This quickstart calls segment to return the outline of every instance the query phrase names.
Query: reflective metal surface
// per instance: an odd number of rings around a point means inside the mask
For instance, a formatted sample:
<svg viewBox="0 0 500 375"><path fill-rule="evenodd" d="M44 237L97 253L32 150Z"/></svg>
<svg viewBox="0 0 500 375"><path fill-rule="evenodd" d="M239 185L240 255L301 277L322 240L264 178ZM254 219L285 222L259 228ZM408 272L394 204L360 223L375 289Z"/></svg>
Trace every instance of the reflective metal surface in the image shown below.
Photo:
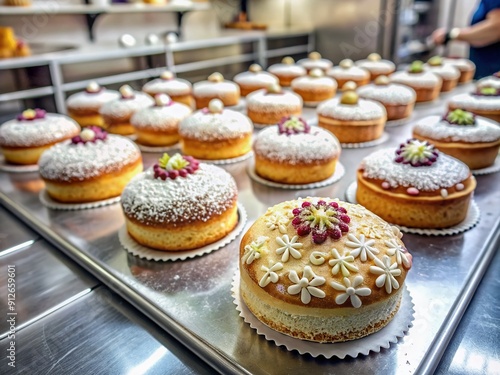
<svg viewBox="0 0 500 375"><path fill-rule="evenodd" d="M389 349L354 359L343 360L316 358L287 351L260 337L240 318L234 307L230 293L231 280L237 266L238 240L211 254L186 261L161 263L143 260L128 254L118 243L117 230L123 223L120 204L86 211L51 211L41 205L36 194L16 189L11 183L7 174L0 174L0 199L69 255L146 314L220 372L261 374L272 373L302 374L308 372L316 374L337 373L341 374L364 373L397 374L432 373L498 245L498 237L489 236L498 232L499 222L498 203L500 199L500 173L476 177L479 183L474 197L481 210L481 221L475 228L459 235L443 237L405 235L403 239L414 256L414 266L407 279L407 286L415 304L415 321L407 336ZM371 148L342 150L341 161L346 168L346 174L338 183L318 189L297 191L270 188L251 181L245 172L249 161L225 167L236 178L240 194L240 201L246 208L249 219L248 226L271 205L287 199L311 195L344 198L345 189L355 178L355 170L362 157L380 148L396 145L411 135L411 124L385 129L392 137L385 144ZM414 118L443 112L448 95L444 95L436 103L418 105ZM145 165L150 165L158 155L145 155ZM469 91L472 87L462 86L455 93ZM306 110L306 117L314 116L314 110Z"/></svg>
<svg viewBox="0 0 500 375"><path fill-rule="evenodd" d="M23 224L9 214L5 209L0 206L0 257L29 245L39 238L39 235L29 229Z"/></svg>

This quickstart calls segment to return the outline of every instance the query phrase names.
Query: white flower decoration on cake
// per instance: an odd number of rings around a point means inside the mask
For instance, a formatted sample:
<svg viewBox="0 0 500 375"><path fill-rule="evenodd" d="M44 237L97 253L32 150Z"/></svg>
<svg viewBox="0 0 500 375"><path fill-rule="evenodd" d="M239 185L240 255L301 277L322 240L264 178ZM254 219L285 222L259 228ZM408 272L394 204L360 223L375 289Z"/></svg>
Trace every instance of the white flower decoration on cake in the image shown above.
<svg viewBox="0 0 500 375"><path fill-rule="evenodd" d="M363 207L359 205L354 205L350 207L349 211L349 215L358 217L359 218L363 218L365 215L366 209Z"/></svg>
<svg viewBox="0 0 500 375"><path fill-rule="evenodd" d="M250 264L255 260L260 258L261 254L260 254L263 249L264 245L269 239L268 237L264 236L259 236L256 240L245 246L244 250L245 250L243 255L242 257L242 261L247 264Z"/></svg>
<svg viewBox="0 0 500 375"><path fill-rule="evenodd" d="M391 256L396 255L396 260L398 265L399 265L403 264L406 268L410 268L411 267L411 263L408 257L408 255L404 248L399 244L397 243L395 239L390 239L392 240L386 240L384 245L388 246L387 254Z"/></svg>
<svg viewBox="0 0 500 375"><path fill-rule="evenodd" d="M382 232L380 227L376 225L372 224L367 224L363 223L359 226L358 230L360 233L366 236L366 238L379 239L382 237Z"/></svg>
<svg viewBox="0 0 500 375"><path fill-rule="evenodd" d="M283 265L281 262L277 262L272 266L271 267L261 266L261 271L264 271L265 273L259 282L259 286L263 288L263 287L267 286L270 282L275 283L278 281L279 277L276 271L279 271L283 269Z"/></svg>
<svg viewBox="0 0 500 375"><path fill-rule="evenodd" d="M280 233L286 233L286 225L289 223L290 219L280 214L273 214L267 218L265 223L267 228L271 230L276 230L274 229L278 228Z"/></svg>
<svg viewBox="0 0 500 375"><path fill-rule="evenodd" d="M375 244L375 240L371 239L369 240L365 240L365 234L360 234L358 238L352 234L348 234L348 241L346 242L346 246L352 249L350 253L354 258L360 256L361 261L364 262L369 258L371 259L375 258L375 254L379 253L378 249L371 247Z"/></svg>
<svg viewBox="0 0 500 375"><path fill-rule="evenodd" d="M357 296L367 296L371 294L371 290L366 287L357 288L361 285L364 279L361 275L357 275L352 282L345 276L343 280L345 285L332 281L330 284L334 289L339 291L343 291L345 293L340 294L335 298L335 302L340 305L343 304L349 297L353 307L357 308L361 307L362 303L361 299Z"/></svg>
<svg viewBox="0 0 500 375"><path fill-rule="evenodd" d="M313 251L310 255L309 260L312 264L318 266L324 263L325 261L325 257L329 254L317 251Z"/></svg>
<svg viewBox="0 0 500 375"><path fill-rule="evenodd" d="M301 294L301 302L305 304L309 304L311 300L311 296L319 298L325 298L325 292L316 287L325 284L325 278L315 275L310 266L305 266L304 269L302 278L299 278L295 270L290 271L289 278L294 284L288 287L287 292L292 295Z"/></svg>
<svg viewBox="0 0 500 375"><path fill-rule="evenodd" d="M386 234L390 236L394 235L395 236L400 239L403 237L403 234L398 227L389 225L388 226L386 230Z"/></svg>
<svg viewBox="0 0 500 375"><path fill-rule="evenodd" d="M353 264L354 260L354 256L350 255L345 256L341 256L336 248L331 249L332 259L329 260L329 265L332 266L332 275L337 275L340 270L343 276L345 277L350 275L350 271L355 272L359 272L358 267Z"/></svg>
<svg viewBox="0 0 500 375"><path fill-rule="evenodd" d="M303 243L297 242L298 236L296 235L290 239L288 235L284 234L281 238L276 236L276 241L281 247L275 250L278 255L282 254L281 262L287 262L290 255L295 259L299 259L303 256L297 249L303 248Z"/></svg>
<svg viewBox="0 0 500 375"><path fill-rule="evenodd" d="M399 282L394 278L401 275L401 271L398 267L398 265L395 261L391 266L390 262L390 258L388 256L384 255L382 259L374 258L375 266L370 266L370 272L376 275L380 275L376 280L376 285L380 288L385 285L386 293L391 294L393 289L399 289Z"/></svg>

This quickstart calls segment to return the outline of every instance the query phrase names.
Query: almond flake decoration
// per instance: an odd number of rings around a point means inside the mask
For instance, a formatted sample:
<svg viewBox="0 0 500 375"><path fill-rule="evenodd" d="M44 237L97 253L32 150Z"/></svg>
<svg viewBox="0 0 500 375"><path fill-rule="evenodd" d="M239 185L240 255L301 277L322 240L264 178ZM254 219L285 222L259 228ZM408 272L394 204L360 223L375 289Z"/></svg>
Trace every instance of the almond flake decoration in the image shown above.
<svg viewBox="0 0 500 375"><path fill-rule="evenodd" d="M325 292L316 287L325 284L325 278L315 275L310 266L305 266L303 273L302 278L299 279L299 277L295 270L290 271L289 278L294 284L288 287L287 292L292 295L301 294L301 302L305 304L309 304L311 300L311 296L319 298L323 298L326 296Z"/></svg>

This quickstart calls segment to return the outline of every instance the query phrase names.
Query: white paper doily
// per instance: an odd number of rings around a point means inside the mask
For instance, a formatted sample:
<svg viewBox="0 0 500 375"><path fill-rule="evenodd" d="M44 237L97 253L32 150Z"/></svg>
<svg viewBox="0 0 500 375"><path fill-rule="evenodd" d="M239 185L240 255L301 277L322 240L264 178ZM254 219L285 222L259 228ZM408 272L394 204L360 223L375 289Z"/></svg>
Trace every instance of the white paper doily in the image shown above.
<svg viewBox="0 0 500 375"><path fill-rule="evenodd" d="M118 234L119 240L122 246L130 253L144 259L158 261L172 261L183 260L206 254L219 249L233 241L242 231L246 223L247 217L246 211L242 205L238 203L238 222L235 228L223 238L213 243L196 249L183 251L160 251L142 245L136 242L128 233L125 224L120 228Z"/></svg>
<svg viewBox="0 0 500 375"><path fill-rule="evenodd" d="M345 173L345 169L343 165L339 162L337 162L334 174L330 177L324 180L318 182L307 184L288 184L280 183L264 179L258 175L255 171L255 166L253 162L248 166L247 171L251 179L261 184L271 187L293 190L312 189L326 186L334 183L338 181L343 177Z"/></svg>
<svg viewBox="0 0 500 375"><path fill-rule="evenodd" d="M142 152L149 152L153 153L158 152L166 152L174 150L180 150L180 143L177 143L173 145L169 146L147 146L137 143L136 143L139 148Z"/></svg>
<svg viewBox="0 0 500 375"><path fill-rule="evenodd" d="M253 151L249 151L249 152L241 156L239 156L234 158L224 159L213 160L207 159L202 159L196 158L199 162L208 163L206 164L223 165L237 163L248 159L253 156Z"/></svg>
<svg viewBox="0 0 500 375"><path fill-rule="evenodd" d="M411 228L402 225L392 224L397 227L402 231L406 233L434 236L452 235L464 232L474 227L479 222L480 216L480 209L474 200L471 200L467 214L463 222L449 228L439 229ZM346 200L351 203L357 204L356 196L357 182L352 182L345 191Z"/></svg>
<svg viewBox="0 0 500 375"><path fill-rule="evenodd" d="M323 356L326 358L336 357L342 359L348 356L355 358L360 354L367 355L372 351L378 353L383 348L389 349L391 343L397 343L398 339L404 336L411 326L414 319L414 305L410 294L405 285L402 295L400 307L398 311L388 325L376 332L362 338L346 342L338 343L319 343L302 340L285 335L270 328L256 318L250 311L242 300L239 292L240 286L240 280L238 269L233 277L232 287L231 290L234 303L239 314L250 327L256 330L257 334L262 335L269 341L273 341L278 346L285 346L288 351L296 350L302 355L307 353L314 357Z"/></svg>
<svg viewBox="0 0 500 375"><path fill-rule="evenodd" d="M39 168L38 164L26 165L20 165L10 164L6 162L4 156L0 154L0 171L18 173L20 173L35 172L39 170Z"/></svg>
<svg viewBox="0 0 500 375"><path fill-rule="evenodd" d="M39 194L39 198L42 204L47 207L52 209L59 210L65 210L69 211L74 210L81 210L95 208L110 205L119 202L122 196L118 196L113 198L92 202L84 203L64 203L58 202L54 200L50 197L44 188Z"/></svg>
<svg viewBox="0 0 500 375"><path fill-rule="evenodd" d="M473 175L482 175L491 174L500 171L500 155L498 155L495 160L493 164L491 166L479 169L470 170Z"/></svg>
<svg viewBox="0 0 500 375"><path fill-rule="evenodd" d="M363 148L372 147L378 145L379 145L385 142L389 139L389 135L387 132L383 132L383 134L377 139L371 141L358 143L341 143L341 147L344 148Z"/></svg>

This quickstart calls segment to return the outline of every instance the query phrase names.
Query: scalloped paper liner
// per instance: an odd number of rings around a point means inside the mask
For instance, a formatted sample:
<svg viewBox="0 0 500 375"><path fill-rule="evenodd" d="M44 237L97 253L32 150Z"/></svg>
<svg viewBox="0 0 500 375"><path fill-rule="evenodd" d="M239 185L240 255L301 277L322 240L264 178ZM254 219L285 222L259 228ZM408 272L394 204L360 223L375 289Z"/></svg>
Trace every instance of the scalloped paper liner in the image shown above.
<svg viewBox="0 0 500 375"><path fill-rule="evenodd" d="M479 169L474 169L470 171L474 175L483 175L495 173L499 171L500 171L500 155L497 155L496 160L495 158L494 164L488 167L483 168Z"/></svg>
<svg viewBox="0 0 500 375"><path fill-rule="evenodd" d="M257 334L264 336L266 340L272 341L278 346L284 346L289 351L298 351L301 355L308 354L314 357L322 356L328 359L334 357L343 359L347 356L354 358L361 354L366 356L371 352L379 353L382 348L388 349L391 343L397 343L400 338L404 337L412 325L414 318L414 306L411 295L405 285L403 291L400 308L388 325L376 332L362 338L346 342L338 343L319 343L302 340L285 335L270 328L256 318L250 311L241 299L239 291L240 287L239 271L237 270L233 277L231 292L236 309L245 322L249 324L251 328L256 330Z"/></svg>
<svg viewBox="0 0 500 375"><path fill-rule="evenodd" d="M364 148L376 146L382 144L388 140L390 135L386 132L382 132L384 133L377 139L370 141L366 142L354 143L341 143L341 147L344 148Z"/></svg>
<svg viewBox="0 0 500 375"><path fill-rule="evenodd" d="M157 147L151 146L147 146L140 144L136 142L136 144L142 152L148 152L152 153L161 152L166 152L174 150L180 150L180 143L178 142L173 145L169 146L161 146Z"/></svg>
<svg viewBox="0 0 500 375"><path fill-rule="evenodd" d="M161 251L150 248L137 243L128 233L125 224L120 228L118 234L119 240L122 246L131 254L147 260L162 261L173 261L184 260L198 256L204 255L221 248L233 241L242 231L247 221L247 215L243 206L238 202L238 214L239 216L238 223L234 229L223 238L213 243L196 249L184 251Z"/></svg>
<svg viewBox="0 0 500 375"><path fill-rule="evenodd" d="M39 192L39 198L42 204L50 209L71 211L76 210L82 210L96 208L105 206L117 203L121 200L121 195L113 198L93 202L83 203L64 203L58 202L54 200L50 197L45 188Z"/></svg>
<svg viewBox="0 0 500 375"><path fill-rule="evenodd" d="M261 184L266 186L284 189L293 190L299 190L312 189L326 186L334 183L338 181L343 177L345 173L345 169L343 165L338 161L333 175L326 179L318 182L307 184L288 184L280 183L268 180L261 177L255 172L255 167L253 162L248 166L247 171L251 179Z"/></svg>
<svg viewBox="0 0 500 375"><path fill-rule="evenodd" d="M395 224L390 224L395 226L405 233L420 234L420 235L437 236L452 235L464 232L474 227L479 222L480 216L480 209L474 200L472 200L469 207L466 217L462 222L454 226L448 228L440 229L412 228ZM353 182L347 187L345 194L346 200L350 203L358 204L356 198L357 182Z"/></svg>
<svg viewBox="0 0 500 375"><path fill-rule="evenodd" d="M39 167L38 164L26 165L19 165L9 164L5 161L5 157L2 155L0 155L0 171L7 172L18 173L22 173L35 172L39 171Z"/></svg>
<svg viewBox="0 0 500 375"><path fill-rule="evenodd" d="M206 164L223 165L232 164L240 162L248 159L253 156L253 151L249 151L249 152L241 156L233 158L225 159L212 160L206 159L202 159L196 158L199 162L206 163Z"/></svg>

